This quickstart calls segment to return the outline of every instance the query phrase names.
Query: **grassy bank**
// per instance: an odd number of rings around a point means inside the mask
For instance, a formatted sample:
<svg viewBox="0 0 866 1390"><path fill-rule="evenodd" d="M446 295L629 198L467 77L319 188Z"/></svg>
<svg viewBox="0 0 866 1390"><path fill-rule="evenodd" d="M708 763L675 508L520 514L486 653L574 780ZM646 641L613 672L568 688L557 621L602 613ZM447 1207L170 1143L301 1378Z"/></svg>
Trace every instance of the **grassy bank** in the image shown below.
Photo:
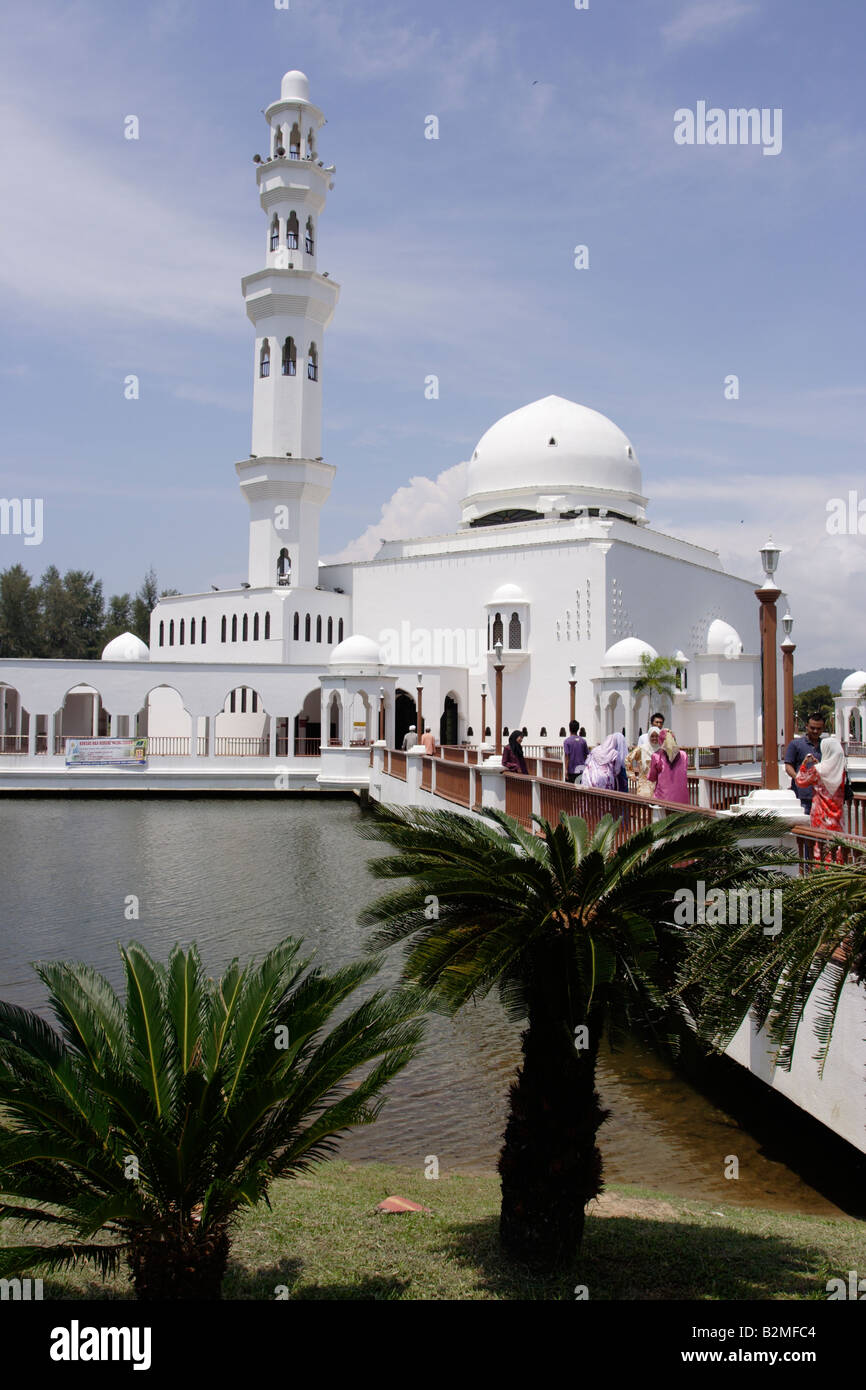
<svg viewBox="0 0 866 1390"><path fill-rule="evenodd" d="M659 1300L693 1298L712 1300L825 1299L827 1278L861 1266L865 1224L851 1220L793 1216L765 1210L709 1204L630 1187L615 1187L591 1210L580 1260L567 1276L543 1280L504 1264L497 1245L499 1186L496 1176L446 1176L426 1181L421 1170L331 1162L303 1180L275 1184L271 1212L264 1207L244 1217L237 1230L224 1293L234 1299L275 1299L279 1285L297 1300L574 1299L575 1284L587 1285L589 1299ZM45 1280L44 1298L130 1298L130 1286L122 1277L103 1285L93 1273L75 1271ZM375 1210L378 1201L395 1193L430 1206L432 1214L385 1215Z"/></svg>

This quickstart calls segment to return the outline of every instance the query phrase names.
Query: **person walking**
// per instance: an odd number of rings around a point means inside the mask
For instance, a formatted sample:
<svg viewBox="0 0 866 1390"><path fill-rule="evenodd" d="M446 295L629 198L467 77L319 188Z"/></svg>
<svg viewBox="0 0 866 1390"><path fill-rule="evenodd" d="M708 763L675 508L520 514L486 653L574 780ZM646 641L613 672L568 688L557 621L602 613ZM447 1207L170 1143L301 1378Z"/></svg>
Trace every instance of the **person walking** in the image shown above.
<svg viewBox="0 0 866 1390"><path fill-rule="evenodd" d="M404 737L401 750L406 751L417 744L416 729L416 725L410 725L408 730Z"/></svg>
<svg viewBox="0 0 866 1390"><path fill-rule="evenodd" d="M502 766L505 771L528 775L528 771L523 753L521 748L521 744L524 736L522 730L517 729L510 734L508 745L504 748L502 756Z"/></svg>
<svg viewBox="0 0 866 1390"><path fill-rule="evenodd" d="M627 754L625 740L621 734L615 733L607 736L603 742L589 752L584 767L581 786L610 791L620 789L620 772L625 777L625 758Z"/></svg>
<svg viewBox="0 0 866 1390"><path fill-rule="evenodd" d="M565 763L566 781L573 784L580 780L589 750L588 745L576 720L571 720L569 724L569 736L564 740L563 749Z"/></svg>
<svg viewBox="0 0 866 1390"><path fill-rule="evenodd" d="M795 778L798 789L812 789L810 824L817 829L841 832L843 828L843 816L846 780L846 761L844 751L839 740L827 735L820 743L820 761L811 753L806 754ZM813 848L813 855L816 860L822 860L821 844L817 840ZM835 857L838 864L843 862L842 850L837 848ZM826 850L826 861L831 862L831 849Z"/></svg>
<svg viewBox="0 0 866 1390"><path fill-rule="evenodd" d="M667 729L661 749L652 755L648 776L648 780L655 785L654 799L675 802L686 806L690 805L688 782L688 761L686 753L680 750L676 739L672 731Z"/></svg>
<svg viewBox="0 0 866 1390"><path fill-rule="evenodd" d="M821 740L824 735L825 721L820 711L814 711L808 715L805 734L792 739L785 752L785 770L791 779L790 788L795 791L807 816L811 815L815 784L814 780L799 784L798 773L806 758L811 757L816 764L821 756Z"/></svg>
<svg viewBox="0 0 866 1390"><path fill-rule="evenodd" d="M436 743L435 737L429 727L430 726L426 726L420 740L421 745L424 747L426 755L430 756L434 755Z"/></svg>

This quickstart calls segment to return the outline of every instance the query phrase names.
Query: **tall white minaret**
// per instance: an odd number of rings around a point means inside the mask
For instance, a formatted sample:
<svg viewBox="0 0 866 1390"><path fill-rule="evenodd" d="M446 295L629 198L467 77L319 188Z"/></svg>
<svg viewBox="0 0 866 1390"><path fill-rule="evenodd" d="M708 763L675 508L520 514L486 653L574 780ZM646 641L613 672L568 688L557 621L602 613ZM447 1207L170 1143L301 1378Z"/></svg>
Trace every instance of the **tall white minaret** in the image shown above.
<svg viewBox="0 0 866 1390"><path fill-rule="evenodd" d="M324 329L332 319L340 286L316 270L318 224L335 171L318 157L318 134L326 118L309 100L309 81L301 71L289 71L282 79L280 98L264 112L269 128L268 155L257 162L257 185L267 222L265 267L241 280L247 312L256 329L251 457L235 465L250 510L249 581L253 588L284 586L315 588L318 581L319 512L329 493L336 468L321 461L321 403Z"/></svg>

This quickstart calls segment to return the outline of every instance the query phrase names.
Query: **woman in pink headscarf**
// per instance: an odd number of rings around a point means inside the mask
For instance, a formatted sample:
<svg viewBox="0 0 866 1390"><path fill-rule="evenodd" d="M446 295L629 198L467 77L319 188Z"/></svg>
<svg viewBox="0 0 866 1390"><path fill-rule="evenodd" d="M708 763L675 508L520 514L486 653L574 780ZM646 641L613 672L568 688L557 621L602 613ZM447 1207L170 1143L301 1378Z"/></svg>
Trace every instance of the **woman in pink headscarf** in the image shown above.
<svg viewBox="0 0 866 1390"><path fill-rule="evenodd" d="M648 781L655 784L655 799L689 805L688 772L688 757L679 747L672 731L666 730L662 749L652 754L648 776Z"/></svg>
<svg viewBox="0 0 866 1390"><path fill-rule="evenodd" d="M615 733L610 735L599 745L589 753L584 769L581 786L604 790L614 790L621 789L622 781L625 776L624 766L627 755L627 745L622 734Z"/></svg>

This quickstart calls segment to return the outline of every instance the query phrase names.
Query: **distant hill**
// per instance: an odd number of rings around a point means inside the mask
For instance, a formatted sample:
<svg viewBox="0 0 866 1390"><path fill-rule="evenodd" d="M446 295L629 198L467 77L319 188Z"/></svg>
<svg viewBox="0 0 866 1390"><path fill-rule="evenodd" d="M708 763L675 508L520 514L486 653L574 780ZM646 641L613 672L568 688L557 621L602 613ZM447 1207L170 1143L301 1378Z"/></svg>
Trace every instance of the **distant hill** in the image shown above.
<svg viewBox="0 0 866 1390"><path fill-rule="evenodd" d="M822 685L828 685L834 694L839 694L842 681L857 667L853 665L845 668L819 668L811 671L800 673L795 673L793 685L795 694L799 694L806 690Z"/></svg>

